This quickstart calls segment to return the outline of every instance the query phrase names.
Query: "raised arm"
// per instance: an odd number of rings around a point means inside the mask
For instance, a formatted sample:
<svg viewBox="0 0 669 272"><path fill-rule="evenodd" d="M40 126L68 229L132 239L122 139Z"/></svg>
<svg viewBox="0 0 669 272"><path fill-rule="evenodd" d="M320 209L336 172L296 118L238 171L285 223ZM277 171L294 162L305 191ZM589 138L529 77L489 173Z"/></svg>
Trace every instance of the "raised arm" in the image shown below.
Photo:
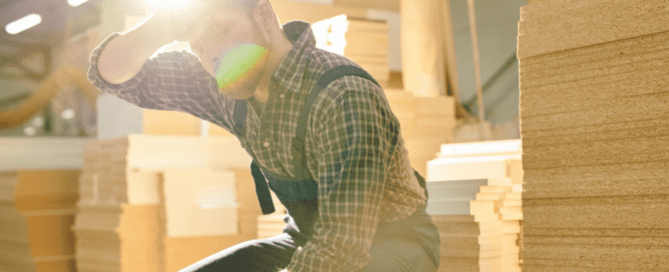
<svg viewBox="0 0 669 272"><path fill-rule="evenodd" d="M166 30L165 26L171 25L165 14L157 13L136 28L124 33L115 33L106 38L93 52L91 56L91 63L88 73L89 80L105 93L111 94L140 107L150 109L182 111L211 122L230 130L231 126L230 117L225 109L235 102L231 99L219 94L216 90L216 83L214 78L208 74L197 57L186 51L174 51L162 53L153 58L149 59L152 54L164 45L176 40L186 40L178 31Z"/></svg>

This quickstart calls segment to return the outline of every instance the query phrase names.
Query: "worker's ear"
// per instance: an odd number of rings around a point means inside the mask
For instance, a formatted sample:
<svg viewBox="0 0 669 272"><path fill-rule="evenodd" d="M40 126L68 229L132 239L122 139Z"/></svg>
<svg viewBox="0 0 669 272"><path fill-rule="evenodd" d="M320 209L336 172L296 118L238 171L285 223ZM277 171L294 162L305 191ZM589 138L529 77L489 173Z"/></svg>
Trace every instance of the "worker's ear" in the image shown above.
<svg viewBox="0 0 669 272"><path fill-rule="evenodd" d="M271 38L272 33L276 27L277 29L278 22L271 5L268 0L259 0L255 6L254 6L252 14L253 14L252 18L256 23L261 33L268 42Z"/></svg>

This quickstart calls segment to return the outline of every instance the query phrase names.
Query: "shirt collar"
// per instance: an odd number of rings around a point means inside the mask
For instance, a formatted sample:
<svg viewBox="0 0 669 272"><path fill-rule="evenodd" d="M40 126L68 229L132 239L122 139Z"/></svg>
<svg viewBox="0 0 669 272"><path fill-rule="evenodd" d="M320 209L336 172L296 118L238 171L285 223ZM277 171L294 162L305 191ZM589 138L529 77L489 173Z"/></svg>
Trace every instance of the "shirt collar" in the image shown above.
<svg viewBox="0 0 669 272"><path fill-rule="evenodd" d="M305 53L316 45L316 40L309 23L301 21L293 21L283 25L283 29L286 36L293 46L274 72L271 79L271 84L277 84L286 89L296 92L300 90L301 85L308 61L308 58Z"/></svg>

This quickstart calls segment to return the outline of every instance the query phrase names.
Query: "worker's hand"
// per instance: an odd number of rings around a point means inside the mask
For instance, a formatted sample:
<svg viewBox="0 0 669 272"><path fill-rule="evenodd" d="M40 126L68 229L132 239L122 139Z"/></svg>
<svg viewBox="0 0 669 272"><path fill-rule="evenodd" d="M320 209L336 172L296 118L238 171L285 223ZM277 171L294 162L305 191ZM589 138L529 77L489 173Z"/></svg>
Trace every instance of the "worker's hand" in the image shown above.
<svg viewBox="0 0 669 272"><path fill-rule="evenodd" d="M149 20L156 20L157 24L162 26L163 30L177 41L183 42L187 41L195 35L197 31L197 27L201 22L211 8L208 1L194 0L182 1L182 4L174 5L162 5L157 7L151 19Z"/></svg>

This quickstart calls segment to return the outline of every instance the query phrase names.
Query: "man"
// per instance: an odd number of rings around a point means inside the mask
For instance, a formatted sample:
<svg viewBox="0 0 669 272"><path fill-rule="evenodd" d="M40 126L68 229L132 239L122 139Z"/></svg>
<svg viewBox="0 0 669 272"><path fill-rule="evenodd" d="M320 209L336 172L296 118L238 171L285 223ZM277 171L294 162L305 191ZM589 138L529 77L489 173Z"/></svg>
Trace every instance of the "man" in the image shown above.
<svg viewBox="0 0 669 272"><path fill-rule="evenodd" d="M439 236L425 209L427 196L422 179L411 169L397 119L392 113L382 90L371 77L350 60L315 48L315 39L307 22L292 22L281 26L268 0L195 0L188 11L159 10L139 27L122 34L114 33L99 45L91 56L89 79L102 90L144 108L183 111L216 124L234 133L255 161L252 168L260 201L265 214L273 210L266 197L268 184L290 212L284 234L270 239L250 241L222 251L186 268L182 271L326 271L436 271L439 263ZM196 56L185 51L161 53L156 58L148 59L160 47L175 40L189 42Z"/></svg>

